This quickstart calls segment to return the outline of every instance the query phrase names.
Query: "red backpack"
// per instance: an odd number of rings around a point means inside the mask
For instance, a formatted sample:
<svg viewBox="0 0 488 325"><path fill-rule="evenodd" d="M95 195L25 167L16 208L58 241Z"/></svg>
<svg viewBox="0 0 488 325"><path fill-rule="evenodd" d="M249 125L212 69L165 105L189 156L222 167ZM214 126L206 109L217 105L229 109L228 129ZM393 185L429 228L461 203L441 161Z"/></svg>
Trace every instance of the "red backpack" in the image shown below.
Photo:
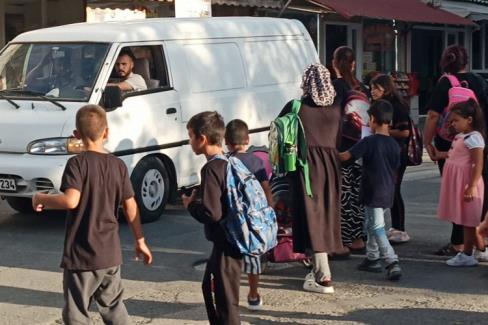
<svg viewBox="0 0 488 325"><path fill-rule="evenodd" d="M454 104L472 99L478 102L474 91L470 89L467 81L460 82L456 76L448 74L444 74L441 78L444 77L448 78L449 82L451 83L451 87L448 92L448 105L444 109L438 121L437 127L436 131L438 136L447 141L452 142L455 135L455 131L451 128L449 120L449 114L451 109Z"/></svg>
<svg viewBox="0 0 488 325"><path fill-rule="evenodd" d="M362 127L368 126L369 122L369 118L368 111L370 104L368 97L362 92L358 90L351 90L348 94L344 109L342 132L343 132L342 136L351 140L358 141L361 139Z"/></svg>

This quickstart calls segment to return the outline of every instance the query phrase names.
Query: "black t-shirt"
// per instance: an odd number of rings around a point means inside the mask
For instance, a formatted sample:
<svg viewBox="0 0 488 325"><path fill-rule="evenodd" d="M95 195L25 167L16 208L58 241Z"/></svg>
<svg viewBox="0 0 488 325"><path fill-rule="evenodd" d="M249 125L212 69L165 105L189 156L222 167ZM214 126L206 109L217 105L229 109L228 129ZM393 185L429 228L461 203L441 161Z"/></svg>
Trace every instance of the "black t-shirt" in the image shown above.
<svg viewBox="0 0 488 325"><path fill-rule="evenodd" d="M460 82L465 80L468 84L469 88L473 90L477 98L484 115L485 125L488 125L488 107L487 102L488 90L488 86L486 82L482 77L474 73L466 72L464 73L460 73L454 74ZM445 77L441 77L438 81L433 91L432 96L428 105L429 110L442 114L449 101L448 92L451 87L450 81ZM446 151L450 148L450 142L436 136L435 141L436 146L439 150Z"/></svg>
<svg viewBox="0 0 488 325"><path fill-rule="evenodd" d="M407 103L401 101L394 97L385 97L384 99L388 101L392 104L393 108L392 129L403 131L410 129L410 114L409 116L410 109ZM395 139L402 149L404 154L406 154L406 146L408 142L408 136L407 138Z"/></svg>
<svg viewBox="0 0 488 325"><path fill-rule="evenodd" d="M235 153L231 155L235 157L242 161L242 162L248 169L256 178L260 183L268 180L268 178L263 161L259 158L251 153Z"/></svg>
<svg viewBox="0 0 488 325"><path fill-rule="evenodd" d="M71 270L96 270L121 265L122 259L118 229L117 213L121 202L134 196L132 187L125 164L118 158L109 154L87 151L69 159L62 178L61 191L72 189L80 191L81 195L79 205L74 209L69 211L66 221L66 230L64 250L61 267Z"/></svg>
<svg viewBox="0 0 488 325"><path fill-rule="evenodd" d="M224 252L224 254L237 258L241 257L241 253L228 242L223 228L220 224L221 219L226 217L227 211L227 188L226 181L227 161L220 159L212 159L205 164L201 171L201 185L199 188L198 199L190 203L188 210L192 217L204 225L206 238L214 243L215 247Z"/></svg>
<svg viewBox="0 0 488 325"><path fill-rule="evenodd" d="M397 170L400 165L400 147L392 137L383 135L376 134L364 138L351 148L350 152L354 159L363 158L362 183L362 200L364 205L369 207L390 208L393 204L395 179Z"/></svg>

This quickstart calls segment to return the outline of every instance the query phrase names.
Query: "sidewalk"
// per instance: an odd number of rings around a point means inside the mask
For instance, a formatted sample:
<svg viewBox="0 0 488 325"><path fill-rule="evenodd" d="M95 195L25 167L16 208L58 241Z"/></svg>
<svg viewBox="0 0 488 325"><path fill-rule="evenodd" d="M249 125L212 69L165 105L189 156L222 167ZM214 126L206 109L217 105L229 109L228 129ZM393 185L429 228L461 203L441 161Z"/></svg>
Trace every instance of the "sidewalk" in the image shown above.
<svg viewBox="0 0 488 325"><path fill-rule="evenodd" d="M448 242L450 233L450 224L438 220L435 216L438 196L439 178L434 163L426 161L424 165L408 168L403 189L407 212L407 230L412 238L411 242L394 247L400 258L404 276L399 282L386 281L385 274L372 274L356 270L356 266L364 256L354 256L347 260L330 262L336 294L326 295L304 292L302 286L307 271L300 263L274 264L262 278L260 291L264 300L263 311L253 312L246 309L247 281L242 276L240 301L243 324L339 324L397 325L434 324L488 324L488 307L485 302L488 289L488 264L482 263L479 267L454 269L445 265L445 259L431 253ZM210 244L204 239L202 227L180 208L173 206L156 222L144 226L145 236L154 254L154 265L148 268L133 260L133 244L129 229L125 224L121 227L124 261L122 276L124 280L126 304L134 324L207 324L200 284L203 274L201 262L206 259L210 251ZM59 264L64 232L64 219L35 215L15 215L0 201L0 324L31 325L46 324L61 324L61 309L63 302L61 283L62 275ZM95 324L103 324L94 307L92 315Z"/></svg>
<svg viewBox="0 0 488 325"><path fill-rule="evenodd" d="M406 198L407 210L407 228L412 238L412 242L395 247L404 270L404 277L400 282L394 283L387 281L384 274L373 274L357 271L356 266L364 256L353 256L350 260L332 261L333 279L336 293L332 295L324 295L305 292L302 290L303 278L307 272L304 267L297 263L271 265L267 273L262 276L261 291L264 301L264 309L259 312L252 312L246 309L247 282L245 278L241 278L241 309L242 319L245 324L380 324L410 325L415 324L478 324L487 323L488 307L483 303L487 289L488 265L482 265L476 268L454 269L447 267L444 262L446 260L431 253L449 240L450 225L435 218L439 180L437 166L426 157L424 165L408 168L403 192ZM172 312L161 310L157 313L159 319L153 318L149 324L192 324L205 323L205 314L200 293L199 283L181 283L165 284L163 291L153 292L157 299L172 300L172 308L179 309ZM184 308L176 308L181 303L185 304ZM142 317L139 321L144 322L148 318ZM196 269L201 273L202 265Z"/></svg>

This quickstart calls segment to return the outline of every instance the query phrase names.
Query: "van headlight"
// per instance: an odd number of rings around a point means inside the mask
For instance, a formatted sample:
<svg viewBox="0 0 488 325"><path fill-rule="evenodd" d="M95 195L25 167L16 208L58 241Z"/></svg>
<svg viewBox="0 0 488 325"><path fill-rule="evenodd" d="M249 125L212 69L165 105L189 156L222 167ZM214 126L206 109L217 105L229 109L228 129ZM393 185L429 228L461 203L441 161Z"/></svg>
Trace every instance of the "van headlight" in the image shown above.
<svg viewBox="0 0 488 325"><path fill-rule="evenodd" d="M83 151L83 145L82 141L73 137L69 137L67 138L56 138L42 139L31 142L27 147L27 152L31 154L44 155L58 155L75 154L79 153Z"/></svg>

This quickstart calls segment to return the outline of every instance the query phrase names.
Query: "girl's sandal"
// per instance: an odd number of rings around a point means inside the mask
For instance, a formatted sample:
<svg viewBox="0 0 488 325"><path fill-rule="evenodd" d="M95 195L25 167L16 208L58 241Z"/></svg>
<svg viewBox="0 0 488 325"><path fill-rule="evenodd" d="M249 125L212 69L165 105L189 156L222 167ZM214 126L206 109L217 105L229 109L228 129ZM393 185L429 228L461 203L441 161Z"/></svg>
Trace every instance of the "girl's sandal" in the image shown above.
<svg viewBox="0 0 488 325"><path fill-rule="evenodd" d="M442 256L455 256L458 252L452 245L451 243L448 244L438 250L434 252L435 255Z"/></svg>

